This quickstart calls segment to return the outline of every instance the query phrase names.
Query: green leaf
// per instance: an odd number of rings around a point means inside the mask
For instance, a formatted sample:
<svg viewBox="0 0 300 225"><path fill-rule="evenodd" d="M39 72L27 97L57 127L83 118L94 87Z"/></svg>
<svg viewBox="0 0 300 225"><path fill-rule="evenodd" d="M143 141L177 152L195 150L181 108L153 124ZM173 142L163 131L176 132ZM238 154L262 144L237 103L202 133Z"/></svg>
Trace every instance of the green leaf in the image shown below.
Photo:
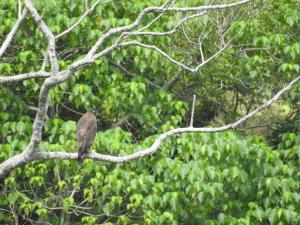
<svg viewBox="0 0 300 225"><path fill-rule="evenodd" d="M68 212L70 208L74 205L74 201L73 197L66 197L68 198L64 198L62 201L63 209L64 212Z"/></svg>

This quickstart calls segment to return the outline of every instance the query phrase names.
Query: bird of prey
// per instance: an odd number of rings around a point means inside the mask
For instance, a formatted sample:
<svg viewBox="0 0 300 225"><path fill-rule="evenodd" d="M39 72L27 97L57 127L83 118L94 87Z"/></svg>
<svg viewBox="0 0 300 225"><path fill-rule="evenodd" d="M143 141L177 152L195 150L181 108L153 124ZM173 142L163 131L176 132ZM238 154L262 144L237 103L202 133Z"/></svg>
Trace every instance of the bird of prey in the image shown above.
<svg viewBox="0 0 300 225"><path fill-rule="evenodd" d="M88 149L91 145L95 138L97 130L97 122L96 118L97 114L97 110L93 109L93 110L86 112L79 120L77 124L77 138L78 158L78 162L80 165L83 161L83 155L86 154Z"/></svg>

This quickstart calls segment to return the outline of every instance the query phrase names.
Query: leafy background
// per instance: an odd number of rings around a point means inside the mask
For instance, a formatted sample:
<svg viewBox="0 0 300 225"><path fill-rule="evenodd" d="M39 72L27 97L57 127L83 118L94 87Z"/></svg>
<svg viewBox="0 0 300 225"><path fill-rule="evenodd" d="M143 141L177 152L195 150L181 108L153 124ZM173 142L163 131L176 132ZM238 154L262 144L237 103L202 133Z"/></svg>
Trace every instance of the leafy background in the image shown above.
<svg viewBox="0 0 300 225"><path fill-rule="evenodd" d="M299 115L299 85L293 90L266 112L234 131L214 134L185 134L167 139L155 155L120 165L92 161L87 159L80 168L75 161L57 160L37 161L16 169L0 182L0 224L262 224L300 224L299 161L300 154ZM79 71L68 81L53 88L50 94L50 107L39 150L76 152L76 122L80 116L67 108L82 112L95 107L101 111L98 121L99 128L93 148L102 153L114 155L128 154L151 145L156 135L175 127L186 126L189 122L192 95L197 94L195 126L217 126L231 122L250 111L269 98L299 73L300 46L299 29L299 0L261 1L257 0L246 6L228 10L208 12L205 16L190 22L177 33L167 37L133 37L139 41L158 46L183 63L196 65L200 58L198 48L185 39L185 35L195 42L202 31L210 30L203 39L204 53L211 56L215 51L218 40L218 23L229 29L228 39L237 35L232 44L218 57L194 74L184 71L166 60L155 51L134 46L122 48L99 60L93 65ZM0 162L24 150L30 138L39 89L43 79L36 79L0 86ZM161 5L164 1L118 1L99 6L73 31L58 40L57 47L60 68L64 69L74 61L84 55L100 36L111 27L117 27L131 23L143 8L154 5ZM0 75L5 76L39 70L47 42L29 15L17 33L12 44L0 62ZM79 19L84 10L83 1L61 1L46 0L32 2L55 34L62 32ZM0 1L0 42L2 43L15 22L17 13L17 1ZM183 15L164 16L150 29L154 31L171 29ZM210 1L178 1L177 6L210 4ZM174 76L178 77L170 86L164 87ZM155 15L148 15L143 24L152 20ZM107 42L104 47L115 42L117 35ZM116 127L117 122L124 118L128 121ZM215 1L215 3L225 3L229 1Z"/></svg>

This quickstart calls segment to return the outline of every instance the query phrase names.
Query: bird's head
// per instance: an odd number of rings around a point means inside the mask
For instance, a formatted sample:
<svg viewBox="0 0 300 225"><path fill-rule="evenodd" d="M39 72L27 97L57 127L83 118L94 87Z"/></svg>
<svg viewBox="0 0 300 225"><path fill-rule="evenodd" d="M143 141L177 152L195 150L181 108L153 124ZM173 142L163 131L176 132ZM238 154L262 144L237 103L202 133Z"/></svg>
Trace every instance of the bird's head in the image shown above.
<svg viewBox="0 0 300 225"><path fill-rule="evenodd" d="M98 113L98 110L96 109L92 109L90 112L94 114L96 117Z"/></svg>

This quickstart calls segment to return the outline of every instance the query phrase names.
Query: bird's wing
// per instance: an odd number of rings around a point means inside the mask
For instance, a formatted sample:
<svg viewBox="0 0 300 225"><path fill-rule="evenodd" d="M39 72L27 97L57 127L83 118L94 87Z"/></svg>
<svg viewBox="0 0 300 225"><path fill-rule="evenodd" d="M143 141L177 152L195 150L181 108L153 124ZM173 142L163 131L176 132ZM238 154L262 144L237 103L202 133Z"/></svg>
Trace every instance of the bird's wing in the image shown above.
<svg viewBox="0 0 300 225"><path fill-rule="evenodd" d="M88 123L87 122L87 127L84 140L83 142L83 146L86 148L89 148L93 142L95 138L97 130L97 123L96 118L94 115L90 117Z"/></svg>
<svg viewBox="0 0 300 225"><path fill-rule="evenodd" d="M86 125L85 125L88 118L87 119L85 115L82 117L81 117L77 124L77 145L79 150L82 146L82 142L83 143L86 131Z"/></svg>
<svg viewBox="0 0 300 225"><path fill-rule="evenodd" d="M79 150L82 154L86 152L87 148L89 148L93 141L96 135L97 129L97 121L95 116L93 115L85 115L78 121L77 128L77 138L78 152Z"/></svg>

